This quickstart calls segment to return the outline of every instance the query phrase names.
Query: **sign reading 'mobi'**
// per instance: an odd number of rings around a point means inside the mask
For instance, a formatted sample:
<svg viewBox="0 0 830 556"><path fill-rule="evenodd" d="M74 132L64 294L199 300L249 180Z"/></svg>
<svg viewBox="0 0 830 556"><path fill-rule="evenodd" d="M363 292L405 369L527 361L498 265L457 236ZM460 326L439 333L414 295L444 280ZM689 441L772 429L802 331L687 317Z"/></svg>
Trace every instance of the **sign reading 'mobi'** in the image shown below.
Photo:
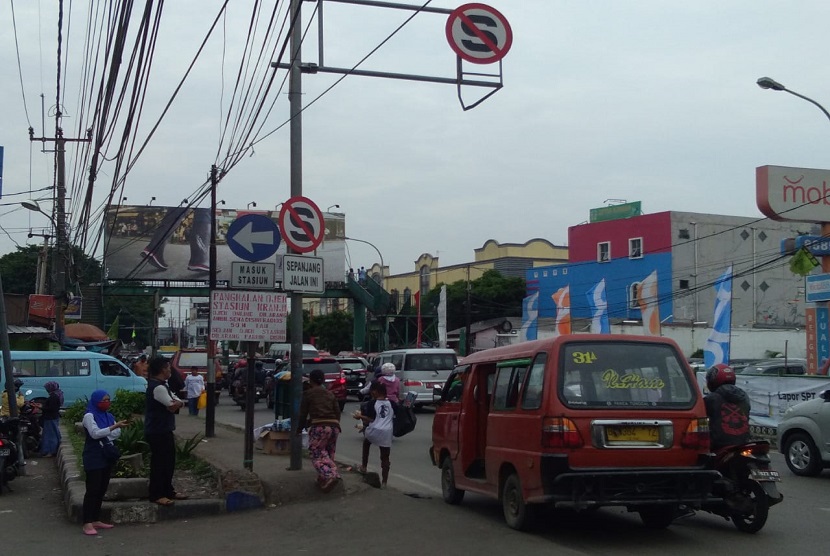
<svg viewBox="0 0 830 556"><path fill-rule="evenodd" d="M830 222L830 170L799 168L775 166L763 166L756 168L756 203L761 212L772 219L809 222Z"/></svg>
<svg viewBox="0 0 830 556"><path fill-rule="evenodd" d="M286 342L286 325L288 313L287 295L283 293L233 290L213 290L211 294L210 319L210 340L228 340L278 342Z"/></svg>

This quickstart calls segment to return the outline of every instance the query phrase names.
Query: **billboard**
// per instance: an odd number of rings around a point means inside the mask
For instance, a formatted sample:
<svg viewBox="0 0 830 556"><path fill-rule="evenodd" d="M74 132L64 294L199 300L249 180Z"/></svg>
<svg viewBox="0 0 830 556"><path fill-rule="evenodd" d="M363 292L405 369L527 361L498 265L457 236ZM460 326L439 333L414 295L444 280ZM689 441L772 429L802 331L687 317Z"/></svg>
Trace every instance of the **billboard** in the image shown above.
<svg viewBox="0 0 830 556"><path fill-rule="evenodd" d="M211 212L209 208L149 206L122 206L108 208L104 226L105 248L104 263L107 278L111 280L163 280L207 283L209 276L209 257ZM326 231L323 244L318 248L315 256L324 258L324 282L343 282L345 275L345 216L341 214L324 213ZM232 263L243 261L232 253L227 243L226 235L231 224L236 218L248 214L264 215L277 222L279 212L224 209L215 212L217 235L217 282L230 281ZM264 262L275 262L277 269L277 281L281 281L282 256L288 252L283 241L276 254Z"/></svg>
<svg viewBox="0 0 830 556"><path fill-rule="evenodd" d="M760 211L768 217L777 220L812 222L830 222L830 185L830 170L772 166L756 167L756 203Z"/></svg>
<svg viewBox="0 0 830 556"><path fill-rule="evenodd" d="M640 200L635 202L626 203L590 209L589 218L591 223L607 221L620 219L631 218L642 214L641 204Z"/></svg>

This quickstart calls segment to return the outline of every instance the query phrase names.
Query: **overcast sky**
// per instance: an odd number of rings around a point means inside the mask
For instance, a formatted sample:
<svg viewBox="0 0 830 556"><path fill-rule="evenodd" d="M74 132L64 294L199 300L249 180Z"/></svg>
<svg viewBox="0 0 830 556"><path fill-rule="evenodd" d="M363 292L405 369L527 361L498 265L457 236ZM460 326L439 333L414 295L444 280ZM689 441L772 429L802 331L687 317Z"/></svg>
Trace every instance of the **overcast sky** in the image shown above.
<svg viewBox="0 0 830 556"><path fill-rule="evenodd" d="M394 274L412 271L420 253L438 255L442 265L466 263L488 239L519 243L538 237L565 245L568 227L588 220L589 208L603 206L608 199L640 200L646 213L677 210L761 217L755 205L755 166L768 164L830 168L830 122L815 106L785 93L761 90L754 81L766 75L830 107L830 73L827 68L829 4L820 0L793 2L749 0L726 2L491 0L512 25L514 42L504 61L504 88L471 112L461 110L454 86L349 76L305 112L303 118L304 194L324 209L337 203L346 215L347 235L375 243ZM202 183L217 155L222 109L227 106L248 25L250 0L233 0L222 27L214 34L154 139L126 179L127 204L177 205ZM5 146L4 182L0 210L0 254L27 243L28 226L46 227L46 217L9 205L29 196L15 194L52 185L52 156L30 149L9 2L0 2L0 145ZM142 140L167 101L221 5L219 0L179 0L165 4L157 49L138 137ZM23 84L30 122L41 134L41 93L49 114L55 105L56 0L14 0ZM260 143L221 183L218 195L230 207L272 207L290 197L288 125ZM364 64L361 69L454 77L456 59L444 35L445 16L423 12ZM411 14L406 11L326 3L324 41L327 66L352 67ZM66 69L65 130L76 126L80 72L77 62ZM74 2L69 45L71 60L82 58L83 2ZM303 77L304 98L309 103L339 77L321 74ZM378 258L369 245L348 243L352 266L368 266ZM288 118L287 96L283 94L262 130L274 129ZM311 32L304 48L304 61L317 61L317 36ZM95 198L98 205L112 178L106 166ZM498 66L464 66L470 71L497 72ZM468 88L462 94L470 102L485 90ZM431 6L454 9L458 4L437 0ZM303 14L310 16L314 5L306 1Z"/></svg>

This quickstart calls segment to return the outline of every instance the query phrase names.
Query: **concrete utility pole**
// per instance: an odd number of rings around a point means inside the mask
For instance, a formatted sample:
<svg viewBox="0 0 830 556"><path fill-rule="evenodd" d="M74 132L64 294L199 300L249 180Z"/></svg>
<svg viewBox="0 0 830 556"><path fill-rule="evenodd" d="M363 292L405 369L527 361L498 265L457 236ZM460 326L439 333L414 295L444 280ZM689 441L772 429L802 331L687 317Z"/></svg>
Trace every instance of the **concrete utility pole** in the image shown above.
<svg viewBox="0 0 830 556"><path fill-rule="evenodd" d="M209 258L209 301L212 297L212 293L216 288L217 283L216 218L218 177L217 167L212 164L210 174L211 191L210 200L210 235ZM207 399L205 426L205 436L210 438L215 436L215 410L216 388L216 373L215 369L216 355L216 342L208 337L207 350L207 383L206 387ZM209 311L208 331L211 326L210 315L213 311Z"/></svg>
<svg viewBox="0 0 830 556"><path fill-rule="evenodd" d="M302 0L291 0L290 9L292 24L290 40L291 58L291 65L289 83L290 123L290 189L292 197L302 196L302 90L301 67L301 48L302 42L301 7ZM290 364L291 372L291 423L292 429L290 463L289 470L302 470L302 437L299 428L299 410L302 393L303 321L301 293L292 292L290 298L290 318L289 327L291 338ZM294 249L289 249L289 253L295 253Z"/></svg>

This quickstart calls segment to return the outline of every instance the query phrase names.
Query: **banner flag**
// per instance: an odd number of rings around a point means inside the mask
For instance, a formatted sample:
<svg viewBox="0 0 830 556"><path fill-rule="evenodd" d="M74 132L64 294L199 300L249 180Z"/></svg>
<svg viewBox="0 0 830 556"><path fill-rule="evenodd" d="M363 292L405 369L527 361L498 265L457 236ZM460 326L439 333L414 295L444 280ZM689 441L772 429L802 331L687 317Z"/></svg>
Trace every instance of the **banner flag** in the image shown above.
<svg viewBox="0 0 830 556"><path fill-rule="evenodd" d="M569 284L560 289L552 295L553 300L556 306L555 335L571 334L571 326Z"/></svg>
<svg viewBox="0 0 830 556"><path fill-rule="evenodd" d="M112 324L107 333L107 337L113 340L118 340L118 335L120 323L120 314L118 314Z"/></svg>
<svg viewBox="0 0 830 556"><path fill-rule="evenodd" d="M808 275L815 267L819 266L819 263L815 256L808 250L806 246L802 246L793 256L790 261L790 270L794 273L803 276Z"/></svg>
<svg viewBox="0 0 830 556"><path fill-rule="evenodd" d="M659 336L661 332L659 305L658 286L657 271L655 270L637 286L637 300L641 312L643 327L643 334L650 336Z"/></svg>
<svg viewBox="0 0 830 556"><path fill-rule="evenodd" d="M607 303L605 291L605 280L604 278L593 287L586 294L591 311L592 319L590 332L594 334L606 334L610 333L610 324L607 312Z"/></svg>
<svg viewBox="0 0 830 556"><path fill-rule="evenodd" d="M715 281L714 287L716 291L716 296L712 329L704 347L704 364L707 370L717 364L729 364L731 319L732 287L732 265Z"/></svg>
<svg viewBox="0 0 830 556"><path fill-rule="evenodd" d="M437 310L438 316L438 329L439 347L443 348L447 348L447 296L446 285L442 285L440 292L439 303Z"/></svg>
<svg viewBox="0 0 830 556"><path fill-rule="evenodd" d="M539 293L538 291L522 299L522 324L520 334L520 341L536 340L538 336L538 305Z"/></svg>

